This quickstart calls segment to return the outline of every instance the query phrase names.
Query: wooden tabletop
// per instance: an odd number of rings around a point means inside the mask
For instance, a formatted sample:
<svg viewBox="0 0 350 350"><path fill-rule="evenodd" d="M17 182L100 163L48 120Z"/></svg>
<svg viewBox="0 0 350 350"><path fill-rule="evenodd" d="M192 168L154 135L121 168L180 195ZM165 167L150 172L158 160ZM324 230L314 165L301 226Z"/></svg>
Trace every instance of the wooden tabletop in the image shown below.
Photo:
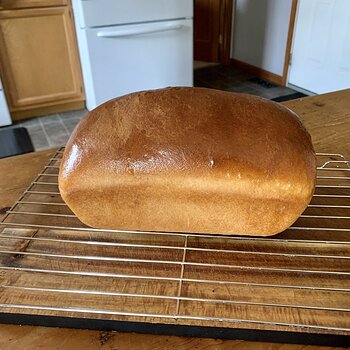
<svg viewBox="0 0 350 350"><path fill-rule="evenodd" d="M283 103L283 104L297 113L312 136L314 147L317 152L326 152L341 153L349 159L350 157L350 89L337 92L310 97L293 100Z"/></svg>
<svg viewBox="0 0 350 350"><path fill-rule="evenodd" d="M109 332L38 327L7 325L0 325L0 348L13 349L30 349L45 348L64 349L116 349L121 350L126 349L130 350L137 349L224 349L270 349L297 350L305 347L298 345L262 343L233 340L224 340L135 334L116 332ZM341 153L349 159L350 155L350 89L343 91L289 101L284 104L298 114L311 134L316 151L323 152ZM6 211L27 187L35 176L45 165L53 151L48 150L0 160L0 213ZM323 347L311 346L307 349L326 349Z"/></svg>

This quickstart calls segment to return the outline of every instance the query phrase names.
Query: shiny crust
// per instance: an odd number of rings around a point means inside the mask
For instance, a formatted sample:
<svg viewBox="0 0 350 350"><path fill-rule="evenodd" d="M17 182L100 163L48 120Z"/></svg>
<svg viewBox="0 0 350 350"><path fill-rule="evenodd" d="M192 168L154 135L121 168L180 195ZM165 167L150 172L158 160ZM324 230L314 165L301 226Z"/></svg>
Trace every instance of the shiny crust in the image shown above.
<svg viewBox="0 0 350 350"><path fill-rule="evenodd" d="M92 227L116 229L256 235L263 236L272 235L289 227L305 209L311 199L314 190L316 171L315 155L310 136L294 113L279 104L257 97L202 88L169 88L131 94L107 102L89 113L78 125L71 136L64 153L59 176L59 187L63 199L82 222Z"/></svg>

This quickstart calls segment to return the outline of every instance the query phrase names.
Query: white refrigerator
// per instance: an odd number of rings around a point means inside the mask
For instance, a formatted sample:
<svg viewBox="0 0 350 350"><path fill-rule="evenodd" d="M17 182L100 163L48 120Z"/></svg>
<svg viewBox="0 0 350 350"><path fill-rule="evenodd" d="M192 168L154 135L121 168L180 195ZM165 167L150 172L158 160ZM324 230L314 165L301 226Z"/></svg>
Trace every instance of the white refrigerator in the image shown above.
<svg viewBox="0 0 350 350"><path fill-rule="evenodd" d="M4 92L2 86L1 79L0 82L0 127L3 126L10 125L12 122L8 108Z"/></svg>
<svg viewBox="0 0 350 350"><path fill-rule="evenodd" d="M160 88L170 86L193 86L193 0L73 0L73 7L86 96L86 103L89 110L112 98L137 91Z"/></svg>

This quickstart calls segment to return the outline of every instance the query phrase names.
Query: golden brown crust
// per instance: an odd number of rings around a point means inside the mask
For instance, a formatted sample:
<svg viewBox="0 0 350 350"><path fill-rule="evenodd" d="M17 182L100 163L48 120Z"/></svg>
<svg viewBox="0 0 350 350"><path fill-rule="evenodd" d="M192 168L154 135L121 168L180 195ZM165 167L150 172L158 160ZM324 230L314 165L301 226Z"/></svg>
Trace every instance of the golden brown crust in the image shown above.
<svg viewBox="0 0 350 350"><path fill-rule="evenodd" d="M271 235L286 229L297 219L309 202L313 193L316 173L315 156L310 137L295 114L279 104L253 96L199 88L168 88L131 94L105 103L89 113L76 128L67 145L63 158L59 176L59 186L63 198L77 216L86 224L100 228L234 234Z"/></svg>

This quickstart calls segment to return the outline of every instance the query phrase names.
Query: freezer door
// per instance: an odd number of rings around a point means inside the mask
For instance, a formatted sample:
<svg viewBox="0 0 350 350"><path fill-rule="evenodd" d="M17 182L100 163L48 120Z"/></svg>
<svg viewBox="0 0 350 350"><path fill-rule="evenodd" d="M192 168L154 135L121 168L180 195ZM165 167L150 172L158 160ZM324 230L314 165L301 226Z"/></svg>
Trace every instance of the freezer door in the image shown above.
<svg viewBox="0 0 350 350"><path fill-rule="evenodd" d="M12 122L8 108L4 93L2 86L1 79L0 82L0 126L3 126L12 124Z"/></svg>
<svg viewBox="0 0 350 350"><path fill-rule="evenodd" d="M116 26L85 30L88 57L83 61L83 72L87 98L87 106L89 110L112 98L136 91L160 88L170 86L193 86L193 35L192 20L180 20L136 25Z"/></svg>
<svg viewBox="0 0 350 350"><path fill-rule="evenodd" d="M146 22L164 20L187 18L193 18L193 0L73 0L73 4L74 12L80 28L90 27L105 26Z"/></svg>

